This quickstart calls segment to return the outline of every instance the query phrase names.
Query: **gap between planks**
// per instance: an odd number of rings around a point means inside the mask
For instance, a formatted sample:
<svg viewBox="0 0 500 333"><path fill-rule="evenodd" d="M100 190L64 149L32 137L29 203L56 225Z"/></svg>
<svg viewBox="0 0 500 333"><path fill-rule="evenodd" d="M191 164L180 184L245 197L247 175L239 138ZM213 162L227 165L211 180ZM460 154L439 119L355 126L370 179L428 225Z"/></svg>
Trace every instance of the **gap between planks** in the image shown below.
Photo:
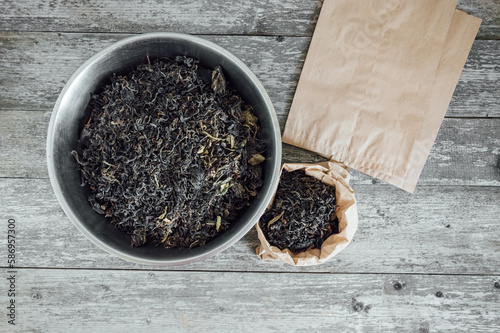
<svg viewBox="0 0 500 333"><path fill-rule="evenodd" d="M413 273L409 272L369 272L355 271L351 272L345 271L337 271L333 272L323 271L293 271L265 270L248 270L244 271L232 270L228 270L200 269L190 270L159 268L154 269L150 268L106 268L98 267L94 268L74 267L46 267L42 266L38 267L16 267L12 268L4 266L0 266L0 269L5 269L6 271L39 270L50 270L73 271L114 271L147 272L189 273L224 273L243 274L247 273L252 274L297 274L320 275L365 275L384 276L388 275L407 276L440 276L473 277L499 277L499 274L491 273L429 273L417 272Z"/></svg>

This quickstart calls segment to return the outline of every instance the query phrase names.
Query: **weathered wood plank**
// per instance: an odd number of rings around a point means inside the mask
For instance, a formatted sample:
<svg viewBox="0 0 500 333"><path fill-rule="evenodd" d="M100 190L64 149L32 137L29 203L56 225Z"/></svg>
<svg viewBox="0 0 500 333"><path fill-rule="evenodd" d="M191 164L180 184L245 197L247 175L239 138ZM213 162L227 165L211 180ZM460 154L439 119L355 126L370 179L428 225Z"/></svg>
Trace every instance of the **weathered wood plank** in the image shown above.
<svg viewBox="0 0 500 333"><path fill-rule="evenodd" d="M445 119L419 182L419 185L475 185L500 186L500 168L498 164L500 159L500 119ZM45 150L46 132L51 113L31 112L5 111L0 113L0 170L0 177L48 178L45 157ZM313 153L284 144L283 155L284 161L291 162L315 162L325 160ZM352 184L371 184L379 181L354 170Z"/></svg>
<svg viewBox="0 0 500 333"><path fill-rule="evenodd" d="M295 1L290 0L280 1L259 0L249 1L236 0L229 3L222 1L160 1L144 0L140 4L123 0L106 1L92 0L83 2L73 0L65 1L39 0L35 1L31 0L11 1L3 0L0 18L0 29L16 31L95 32L121 32L136 33L154 31L171 31L198 34L233 34L310 36L313 32L323 1L319 0ZM500 34L500 6L497 0L484 0L480 2L469 0L458 0L457 8L484 19L479 34L480 38L498 38Z"/></svg>
<svg viewBox="0 0 500 333"><path fill-rule="evenodd" d="M500 117L500 41L480 41L476 40L473 45L459 81L455 90L447 112L446 116L450 117Z"/></svg>
<svg viewBox="0 0 500 333"><path fill-rule="evenodd" d="M84 61L103 48L124 37L124 35L90 34L21 33L0 33L0 102L0 110L48 110L52 108L65 83ZM287 38L283 40L272 37L238 36L205 36L205 38L217 43L234 53L244 61L256 74L268 90L279 115L283 114L291 101L292 95L303 60L303 54L308 44L309 38Z"/></svg>
<svg viewBox="0 0 500 333"><path fill-rule="evenodd" d="M500 187L419 186L413 195L388 185L359 185L354 187L358 201L360 224L353 243L336 257L324 265L312 267L298 268L281 263L262 261L254 254L258 239L254 229L232 247L210 259L184 266L168 268L174 270L240 271L339 272L470 274L500 274L500 263L498 235L500 231ZM0 205L4 219L14 218L17 226L17 263L19 267L44 268L48 267L71 268L158 269L163 268L135 265L114 257L99 249L83 236L64 215L52 191L49 181L40 179L0 179ZM0 228L0 247L6 246L6 228Z"/></svg>
<svg viewBox="0 0 500 333"><path fill-rule="evenodd" d="M47 111L52 108L64 84L83 62L103 48L124 37L124 35L94 34L19 33L1 32L0 37L0 110L40 110ZM309 37L287 37L283 39L274 37L242 36L203 36L226 48L242 59L252 70L262 82L269 94L279 115L287 115L309 43ZM447 116L472 117L500 117L500 66L500 41L476 41L473 47L452 100Z"/></svg>
<svg viewBox="0 0 500 333"><path fill-rule="evenodd" d="M122 332L126 331L179 332L205 331L210 332L305 332L331 332L332 328L340 332L498 332L500 328L500 290L493 286L500 278L493 276L427 276L348 274L318 274L314 275L278 273L258 274L225 272L167 272L88 270L64 270L22 269L16 275L18 292L16 296L17 314L15 332ZM5 305L10 300L2 292L0 302ZM5 317L0 323L0 329L8 329ZM402 286L398 291L393 286L398 283Z"/></svg>
<svg viewBox="0 0 500 333"><path fill-rule="evenodd" d="M127 34L154 31L172 31L200 34L228 49L249 65L266 87L274 103L283 128L295 87L323 0L290 1L159 1L145 0L138 4L120 0L97 1L55 0L0 0L0 177L20 177L0 179L0 206L3 219L15 218L17 227L17 269L16 278L17 331L24 332L85 332L162 331L191 332L202 328L206 331L306 331L330 332L333 326L337 331L500 332L500 290L494 284L500 282L500 233L500 119L445 119L416 191L413 195L353 171L353 183L359 203L360 226L353 243L338 256L323 266L298 268L278 263L260 261L254 252L258 242L254 229L229 249L213 258L187 266L164 268L135 265L113 257L95 246L78 232L62 211L48 182L45 161L45 138L50 112L61 89L72 74L88 57ZM448 117L500 117L500 40L476 40L447 113ZM484 19L478 39L500 39L500 2L496 0L458 0L457 7ZM289 161L314 161L319 157L286 145L283 158ZM0 247L6 248L6 230L0 228ZM0 322L0 331L12 331L5 317ZM0 274L7 287L5 262L0 265ZM7 293L0 293L0 304L8 305Z"/></svg>
<svg viewBox="0 0 500 333"><path fill-rule="evenodd" d="M496 0L471 1L469 0L457 0L457 8L469 14L473 15L482 19L482 22L478 36L479 38L486 39L500 39L500 3Z"/></svg>
<svg viewBox="0 0 500 333"><path fill-rule="evenodd" d="M157 31L167 31L200 34L239 34L308 35L312 34L322 0L294 1L272 1L266 0L244 1L239 0L230 2L205 0L199 1L177 1L173 0L159 1L145 0L138 4L124 0L104 1L92 0L83 2L72 0L67 1L31 0L13 2L4 0L3 12L0 17L0 30L88 32L126 32L131 33Z"/></svg>
<svg viewBox="0 0 500 333"><path fill-rule="evenodd" d="M48 177L46 161L46 151L45 144L51 112L42 113L40 112L19 112L21 111L11 112L7 111L5 112L0 112L0 177L16 177L27 178Z"/></svg>

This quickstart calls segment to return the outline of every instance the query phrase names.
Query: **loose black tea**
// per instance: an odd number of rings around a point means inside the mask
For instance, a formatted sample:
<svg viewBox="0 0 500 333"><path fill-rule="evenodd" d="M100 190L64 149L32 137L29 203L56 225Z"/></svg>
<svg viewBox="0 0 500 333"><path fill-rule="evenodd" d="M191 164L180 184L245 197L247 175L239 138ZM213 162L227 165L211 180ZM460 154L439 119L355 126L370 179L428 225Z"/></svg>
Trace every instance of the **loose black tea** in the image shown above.
<svg viewBox="0 0 500 333"><path fill-rule="evenodd" d="M259 122L251 106L246 104L226 80L220 67L211 70L200 67L198 61L188 57L179 56L174 59L163 59L145 63L125 75L112 75L109 83L92 96L88 109L89 118L80 133L78 149L73 152L83 176L82 182L91 188L89 202L95 211L106 216L120 229L130 234L132 245L138 246L148 243L170 247L192 247L204 245L207 241L228 228L242 210L249 205L263 183L260 163L264 162L265 144L259 137Z"/></svg>
<svg viewBox="0 0 500 333"><path fill-rule="evenodd" d="M306 175L302 169L290 172L283 172L280 181L272 206L261 218L259 224L268 242L281 250L288 249L294 253L301 252L311 248L320 248L324 241L330 236L339 232L339 223L336 213L337 209L335 187L327 185L317 179Z"/></svg>

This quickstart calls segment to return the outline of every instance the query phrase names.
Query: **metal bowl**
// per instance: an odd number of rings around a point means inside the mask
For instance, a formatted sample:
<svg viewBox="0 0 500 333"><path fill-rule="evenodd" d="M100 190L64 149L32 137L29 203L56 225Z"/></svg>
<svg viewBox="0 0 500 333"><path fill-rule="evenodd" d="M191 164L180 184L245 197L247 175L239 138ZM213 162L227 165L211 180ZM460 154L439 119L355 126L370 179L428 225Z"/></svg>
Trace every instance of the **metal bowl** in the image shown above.
<svg viewBox="0 0 500 333"><path fill-rule="evenodd" d="M54 107L48 130L47 147L48 172L55 193L65 213L81 232L94 243L106 251L123 259L137 263L155 265L177 265L191 263L214 255L232 245L246 234L259 219L269 203L278 184L281 159L281 139L278 121L270 99L262 85L248 67L233 55L219 46L200 38L184 34L166 33L150 33L123 39L99 52L83 64L70 79L62 91ZM87 198L89 189L81 186L81 179L77 164L70 152L76 147L79 135L80 125L92 92L113 73L121 73L129 71L138 64L160 57L173 57L177 55L186 55L199 60L202 66L210 69L220 64L227 79L238 91L245 101L253 106L261 124L263 137L267 143L267 158L263 165L264 184L259 194L228 230L213 239L203 246L190 249L170 249L148 245L140 247L131 246L129 235L117 229L106 219L92 210Z"/></svg>

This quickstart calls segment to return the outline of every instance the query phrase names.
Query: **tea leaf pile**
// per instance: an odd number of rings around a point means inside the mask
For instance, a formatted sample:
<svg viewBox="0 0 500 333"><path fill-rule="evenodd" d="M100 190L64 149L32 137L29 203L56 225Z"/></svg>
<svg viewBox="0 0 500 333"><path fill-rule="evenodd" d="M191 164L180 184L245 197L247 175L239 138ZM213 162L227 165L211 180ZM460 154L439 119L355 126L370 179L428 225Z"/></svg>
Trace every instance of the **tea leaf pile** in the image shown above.
<svg viewBox="0 0 500 333"><path fill-rule="evenodd" d="M83 175L83 182L93 190L88 200L95 211L106 216L120 229L131 235L131 245L138 246L148 243L170 247L193 247L203 245L219 233L228 229L241 210L247 207L263 183L261 165L266 147L259 137L259 122L251 106L246 104L225 79L221 67L210 70L200 67L198 61L191 58L179 56L174 59L163 59L143 64L125 75L112 75L110 83L92 96L89 105L89 118L80 133L78 149L72 151Z"/></svg>
<svg viewBox="0 0 500 333"><path fill-rule="evenodd" d="M330 236L339 232L338 225L339 223L335 212L337 207L336 200L335 187L327 185L316 179L307 175L301 170L290 172L283 171L271 209L267 210L260 220L259 224L268 242L281 250L288 249L294 253L302 252L310 248L320 248L324 241Z"/></svg>

